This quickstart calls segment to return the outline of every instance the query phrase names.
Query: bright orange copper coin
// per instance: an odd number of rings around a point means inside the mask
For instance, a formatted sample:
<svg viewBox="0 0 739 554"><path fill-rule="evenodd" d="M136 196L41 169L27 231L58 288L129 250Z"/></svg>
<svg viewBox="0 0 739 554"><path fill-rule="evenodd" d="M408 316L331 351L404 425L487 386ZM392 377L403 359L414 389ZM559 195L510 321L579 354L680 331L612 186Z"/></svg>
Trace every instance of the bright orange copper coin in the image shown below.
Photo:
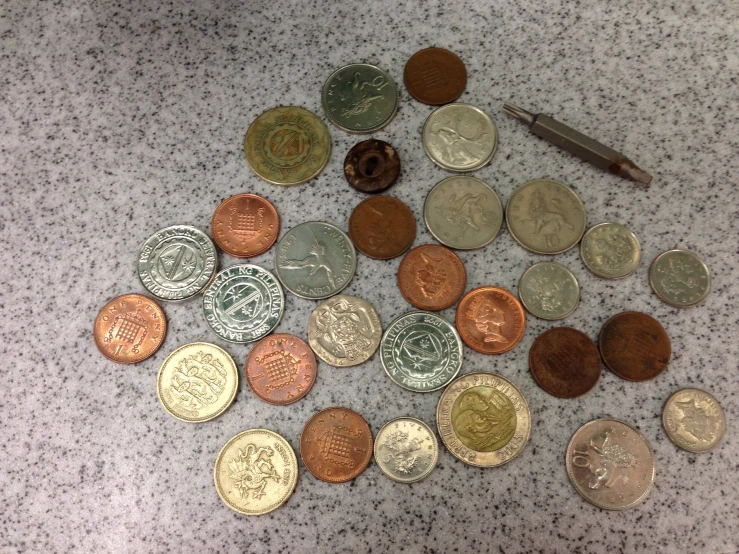
<svg viewBox="0 0 739 554"><path fill-rule="evenodd" d="M257 342L248 355L245 370L247 382L254 393L261 399L271 404L286 405L298 401L307 394L315 382L317 374L317 366L315 357L309 345L298 337L290 334L272 334Z"/></svg>
<svg viewBox="0 0 739 554"><path fill-rule="evenodd" d="M214 213L211 224L211 231L215 242L223 251L232 256L240 258L249 258L257 256L267 251L275 242L279 232L279 216L274 206L263 197L253 194L244 193L230 197L220 204Z"/></svg>
<svg viewBox="0 0 739 554"><path fill-rule="evenodd" d="M462 339L469 347L483 354L501 354L511 349L520 341L524 334L526 321L524 310L518 299L508 290L493 286L484 286L472 290L463 297L457 308L455 324Z"/></svg>
<svg viewBox="0 0 739 554"><path fill-rule="evenodd" d="M407 301L414 306L424 310L437 311L447 308L455 303L463 295L466 284L466 273L463 263L456 254L446 247L435 245L422 245L413 249L405 255L399 266L397 275L399 288Z"/></svg>
<svg viewBox="0 0 739 554"><path fill-rule="evenodd" d="M112 361L123 364L133 364L149 358L160 348L166 335L167 324L164 312L156 302L145 296L137 294L127 294L111 299L99 312L95 320L93 331L93 337L98 348L103 355Z"/></svg>

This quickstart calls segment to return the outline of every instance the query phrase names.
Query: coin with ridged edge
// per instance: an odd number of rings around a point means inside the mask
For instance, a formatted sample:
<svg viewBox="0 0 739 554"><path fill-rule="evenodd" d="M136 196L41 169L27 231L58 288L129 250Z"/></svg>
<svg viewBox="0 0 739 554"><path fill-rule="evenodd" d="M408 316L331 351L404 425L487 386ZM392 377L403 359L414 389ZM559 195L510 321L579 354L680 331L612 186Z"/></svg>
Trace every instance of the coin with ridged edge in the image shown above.
<svg viewBox="0 0 739 554"><path fill-rule="evenodd" d="M636 236L627 226L615 223L605 222L593 226L583 235L580 247L580 255L585 266L594 274L600 277L610 279L617 279L629 276L637 269L641 258L641 250L639 242Z"/></svg>
<svg viewBox="0 0 739 554"><path fill-rule="evenodd" d="M669 438L676 446L693 453L701 453L710 451L719 444L724 434L726 426L725 414L718 401L710 394L699 389L687 388L678 391L671 395L664 407L662 419L664 428Z"/></svg>
<svg viewBox="0 0 739 554"><path fill-rule="evenodd" d="M540 262L526 269L519 282L518 294L522 304L532 315L547 320L558 320L568 317L577 309L580 301L580 290L578 282L574 275L567 267L555 262Z"/></svg>
<svg viewBox="0 0 739 554"><path fill-rule="evenodd" d="M692 252L685 250L670 250L656 257L650 267L649 274L649 282L657 296L664 302L674 307L685 308L694 306L702 302L709 294L711 287L711 279L709 269L703 260Z"/></svg>
<svg viewBox="0 0 739 554"><path fill-rule="evenodd" d="M409 417L400 417L389 422L382 427L375 437L374 456L377 464L383 473L393 480L402 483L412 483L420 481L427 477L433 470L437 464L439 452L437 439L433 430L421 420Z"/></svg>

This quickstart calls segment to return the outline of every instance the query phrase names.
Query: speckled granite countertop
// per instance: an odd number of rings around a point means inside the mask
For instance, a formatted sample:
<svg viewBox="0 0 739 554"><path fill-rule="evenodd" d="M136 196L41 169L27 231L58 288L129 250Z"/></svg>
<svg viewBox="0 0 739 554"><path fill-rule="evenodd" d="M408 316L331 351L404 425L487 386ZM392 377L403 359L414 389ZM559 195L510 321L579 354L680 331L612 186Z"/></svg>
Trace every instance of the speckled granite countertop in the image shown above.
<svg viewBox="0 0 739 554"><path fill-rule="evenodd" d="M319 2L169 3L7 2L0 17L2 202L0 208L0 349L4 366L0 413L0 551L10 552L736 552L739 548L739 430L738 293L739 12L733 2L525 2L343 2L330 8ZM490 165L476 172L506 201L518 184L545 175L569 183L584 200L590 225L608 219L628 224L642 241L643 260L634 276L611 283L587 272L575 249L554 258L574 270L582 286L582 306L564 322L595 337L604 320L625 308L649 312L662 322L672 339L674 356L667 371L653 382L629 384L605 370L595 390L578 400L559 400L541 391L528 372L527 355L535 336L554 325L531 317L523 342L504 356L488 357L465 350L463 371L497 371L517 383L532 408L533 431L523 455L504 467L485 470L465 466L442 448L438 469L426 481L409 486L393 483L373 464L354 482L335 486L315 480L302 466L296 492L286 505L268 516L247 518L230 511L218 498L211 478L215 456L228 438L246 428L263 426L283 434L296 449L303 424L315 411L339 403L362 413L375 432L390 418L411 414L433 425L439 393L415 394L393 385L377 358L355 369L336 369L320 363L318 383L306 398L289 408L261 403L243 382L233 408L213 422L190 426L167 415L158 403L154 382L161 361L178 345L202 339L222 345L242 367L249 347L220 342L204 322L198 301L163 305L171 326L163 348L152 359L130 368L106 361L94 347L90 330L97 310L113 295L143 291L134 270L139 244L155 229L180 222L207 229L214 209L227 195L249 191L266 196L279 208L283 232L308 218L329 221L345 229L351 209L364 197L345 183L341 169L344 154L359 139L331 127L334 149L327 169L310 184L284 190L257 179L244 160L241 143L248 125L261 111L280 104L302 105L323 117L319 90L332 69L353 61L376 63L401 85L401 104L395 121L374 136L395 144L404 163L400 181L390 192L410 204L419 222L415 246L432 240L421 219L426 192L447 174L424 156L419 133L430 108L412 100L402 86L403 64L415 50L432 45L451 48L468 64L468 87L460 100L485 108L498 124L501 144ZM643 506L620 513L599 510L578 496L564 472L564 448L574 430L599 415L620 418L640 428L655 449L657 464L656 486ZM535 137L501 111L504 100L546 112L621 150L656 176L650 190L604 174ZM687 385L707 389L721 401L729 422L722 446L705 456L679 451L666 437L659 422L663 403L672 392ZM678 246L698 252L713 270L714 291L698 308L677 311L660 302L648 287L647 266L658 253ZM514 290L525 267L543 258L525 252L505 230L487 249L460 253L468 272L468 288L492 283ZM371 300L386 324L409 308L394 283L399 259L381 263L360 255L357 274L346 292ZM287 295L286 313L277 330L306 336L308 315L316 303ZM274 249L254 261L272 269ZM221 254L224 267L236 261Z"/></svg>

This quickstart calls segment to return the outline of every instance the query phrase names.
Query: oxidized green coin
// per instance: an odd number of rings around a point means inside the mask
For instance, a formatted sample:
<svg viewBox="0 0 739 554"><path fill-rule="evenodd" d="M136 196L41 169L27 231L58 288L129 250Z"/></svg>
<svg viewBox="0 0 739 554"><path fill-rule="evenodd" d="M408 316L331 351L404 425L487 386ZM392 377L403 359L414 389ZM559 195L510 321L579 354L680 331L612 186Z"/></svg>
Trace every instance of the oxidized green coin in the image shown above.
<svg viewBox="0 0 739 554"><path fill-rule="evenodd" d="M451 418L453 428L460 441L471 450L478 452L493 452L502 448L510 441L515 432L517 424L516 410L510 399L504 394L493 387L483 386L475 386L462 393L455 401L452 407Z"/></svg>

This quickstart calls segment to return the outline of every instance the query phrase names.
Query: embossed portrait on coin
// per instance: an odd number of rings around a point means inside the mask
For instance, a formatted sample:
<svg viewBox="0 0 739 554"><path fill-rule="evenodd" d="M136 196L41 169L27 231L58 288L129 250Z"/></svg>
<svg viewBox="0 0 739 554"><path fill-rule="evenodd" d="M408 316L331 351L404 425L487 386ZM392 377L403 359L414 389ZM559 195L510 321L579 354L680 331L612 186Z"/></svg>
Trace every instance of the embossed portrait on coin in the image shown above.
<svg viewBox="0 0 739 554"><path fill-rule="evenodd" d="M465 315L474 322L475 326L483 335L483 340L485 343L498 342L506 343L507 339L501 334L501 328L505 325L507 321L505 313L492 301L482 295L479 295L474 297Z"/></svg>
<svg viewBox="0 0 739 554"><path fill-rule="evenodd" d="M354 359L362 354L372 346L371 338L374 332L370 316L363 307L344 300L340 300L331 306L323 309L318 313L317 324L319 334L318 339L322 346L338 358Z"/></svg>
<svg viewBox="0 0 739 554"><path fill-rule="evenodd" d="M516 412L513 404L509 398L495 388L484 386L477 386L469 389L460 395L453 404L451 416L452 425L457 436L464 445L477 452L493 452L505 446L511 439L515 433L517 422Z"/></svg>
<svg viewBox="0 0 739 554"><path fill-rule="evenodd" d="M271 459L274 455L274 450L270 447L257 447L253 444L248 444L244 450L238 448L237 457L228 461L230 476L244 503L248 503L250 498L259 499L266 495L264 491L270 479L277 483L282 479L272 464Z"/></svg>
<svg viewBox="0 0 739 554"><path fill-rule="evenodd" d="M188 356L181 360L177 365L172 376L169 391L176 404L187 410L199 410L216 402L219 396L225 389L227 382L227 372L219 360L210 354L199 352L197 354Z"/></svg>

